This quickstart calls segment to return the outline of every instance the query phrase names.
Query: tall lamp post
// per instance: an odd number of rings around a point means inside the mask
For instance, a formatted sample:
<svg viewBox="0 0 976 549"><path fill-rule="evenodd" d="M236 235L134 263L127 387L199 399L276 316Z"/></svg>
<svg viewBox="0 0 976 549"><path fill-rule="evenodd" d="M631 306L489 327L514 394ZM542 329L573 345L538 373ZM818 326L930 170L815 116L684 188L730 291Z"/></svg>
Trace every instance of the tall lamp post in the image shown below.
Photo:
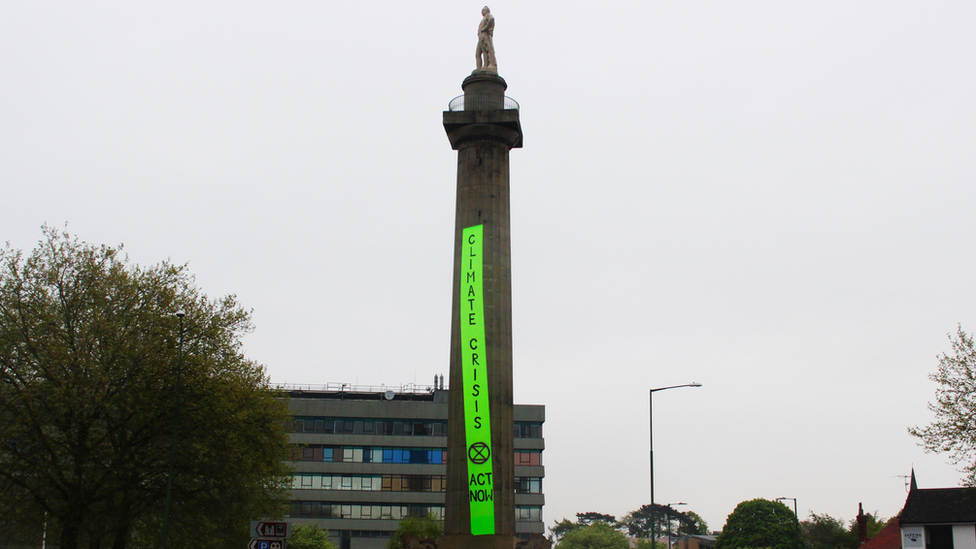
<svg viewBox="0 0 976 549"><path fill-rule="evenodd" d="M173 420L173 434L170 453L164 517L162 532L161 548L166 549L167 536L169 523L173 478L179 419L181 387L181 374L183 357L184 323L185 312L181 310L175 313L179 320L179 345L176 388L176 399Z"/></svg>
<svg viewBox="0 0 976 549"><path fill-rule="evenodd" d="M654 472L653 439L653 393L669 389L688 387L701 387L701 383L691 382L693 383L649 389L649 429L650 451L650 501L651 523L651 530L652 544L654 541L655 529L656 523L654 509Z"/></svg>
<svg viewBox="0 0 976 549"><path fill-rule="evenodd" d="M784 497L780 497L775 499L781 502L784 500L792 500L794 504L794 516L795 520L796 540L796 545L798 548L801 546L800 533L800 527L799 523L797 506L797 502L796 498Z"/></svg>

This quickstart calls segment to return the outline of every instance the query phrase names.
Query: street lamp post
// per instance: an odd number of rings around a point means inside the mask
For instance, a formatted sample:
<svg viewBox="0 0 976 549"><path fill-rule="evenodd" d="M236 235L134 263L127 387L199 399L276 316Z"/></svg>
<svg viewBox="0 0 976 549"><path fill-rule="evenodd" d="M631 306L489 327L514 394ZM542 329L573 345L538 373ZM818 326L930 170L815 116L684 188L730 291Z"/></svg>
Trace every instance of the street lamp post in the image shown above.
<svg viewBox="0 0 976 549"><path fill-rule="evenodd" d="M173 434L170 454L165 505L164 518L162 529L161 549L166 549L167 536L169 523L175 457L175 453L177 441L180 406L181 384L181 374L183 357L184 323L185 312L181 310L175 313L179 320L179 345L176 388L176 399L173 420Z"/></svg>
<svg viewBox="0 0 976 549"><path fill-rule="evenodd" d="M659 391L670 389L686 387L701 387L701 383L691 382L693 383L649 389L649 431L650 453L650 502L651 524L651 530L652 544L654 541L655 529L656 523L654 509L654 467L653 444L653 393Z"/></svg>
<svg viewBox="0 0 976 549"><path fill-rule="evenodd" d="M794 504L794 516L795 520L796 540L796 545L798 548L801 546L800 537L800 528L798 516L797 502L796 498L784 497L780 497L775 499L781 502L784 500L792 500Z"/></svg>
<svg viewBox="0 0 976 549"><path fill-rule="evenodd" d="M672 506L687 505L687 503L683 502L677 502L675 503L668 503L667 508L669 509L668 516L668 549L671 549L672 539L671 524L672 526L672 515L671 511L675 511Z"/></svg>

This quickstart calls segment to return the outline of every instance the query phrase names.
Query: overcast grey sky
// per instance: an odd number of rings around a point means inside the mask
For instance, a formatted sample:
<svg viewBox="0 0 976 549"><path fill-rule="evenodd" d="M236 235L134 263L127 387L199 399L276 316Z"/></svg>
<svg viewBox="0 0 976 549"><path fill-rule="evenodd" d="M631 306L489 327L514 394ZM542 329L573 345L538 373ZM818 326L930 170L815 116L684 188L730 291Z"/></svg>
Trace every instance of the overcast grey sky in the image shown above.
<svg viewBox="0 0 976 549"><path fill-rule="evenodd" d="M757 497L797 497L800 509L852 519L859 502L888 518L905 503L902 478L914 465L921 487L955 486L960 476L943 456L923 454L905 428L927 422L934 385L927 380L957 323L976 331L976 256L973 252L976 163L976 3L969 1L748 1L554 2L492 1L499 70L521 108L524 148L511 154L516 402L546 404L546 524L584 510L622 515L648 502L648 388L698 381L705 387L661 392L655 395L656 500L686 503L718 530L738 502ZM0 0L0 237L18 248L33 248L46 221L94 243L119 244L139 263L187 262L208 295L236 294L253 311L257 330L245 339L247 355L266 365L274 383L425 384L448 369L455 163L440 117L473 65L481 3L276 1L40 2Z"/></svg>

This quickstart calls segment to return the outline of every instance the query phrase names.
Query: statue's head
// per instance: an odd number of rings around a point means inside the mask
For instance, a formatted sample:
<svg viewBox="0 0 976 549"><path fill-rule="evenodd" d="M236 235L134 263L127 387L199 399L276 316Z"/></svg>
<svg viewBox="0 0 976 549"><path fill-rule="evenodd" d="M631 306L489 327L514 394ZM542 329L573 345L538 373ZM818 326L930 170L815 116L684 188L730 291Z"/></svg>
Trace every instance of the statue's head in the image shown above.
<svg viewBox="0 0 976 549"><path fill-rule="evenodd" d="M490 10L488 6L484 6L481 13L482 13L483 16L488 14L489 12L490 14Z"/></svg>

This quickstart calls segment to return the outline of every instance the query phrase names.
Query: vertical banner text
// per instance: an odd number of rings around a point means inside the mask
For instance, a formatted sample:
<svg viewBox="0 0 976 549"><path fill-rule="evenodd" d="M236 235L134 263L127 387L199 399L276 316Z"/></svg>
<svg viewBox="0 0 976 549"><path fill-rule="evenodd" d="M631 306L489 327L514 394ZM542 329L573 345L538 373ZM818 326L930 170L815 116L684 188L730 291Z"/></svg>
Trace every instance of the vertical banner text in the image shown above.
<svg viewBox="0 0 976 549"><path fill-rule="evenodd" d="M471 534L476 535L494 534L495 528L491 432L487 375L488 360L485 342L485 326L483 292L483 224L463 229L461 250L460 321L464 415L467 452L468 493L471 521Z"/></svg>

